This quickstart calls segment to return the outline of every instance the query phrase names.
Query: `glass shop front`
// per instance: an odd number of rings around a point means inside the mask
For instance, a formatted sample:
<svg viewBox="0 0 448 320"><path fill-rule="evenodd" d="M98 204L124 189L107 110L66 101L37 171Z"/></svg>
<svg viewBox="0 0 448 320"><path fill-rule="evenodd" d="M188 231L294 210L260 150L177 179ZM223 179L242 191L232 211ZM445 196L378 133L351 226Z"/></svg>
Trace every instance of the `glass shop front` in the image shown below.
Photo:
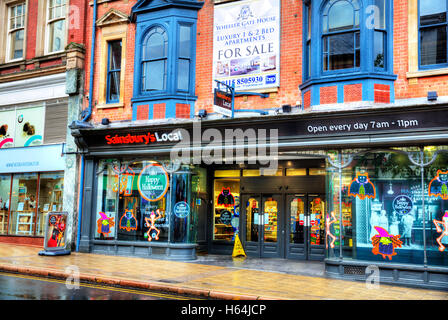
<svg viewBox="0 0 448 320"><path fill-rule="evenodd" d="M267 172L261 161L250 163L246 160L239 163L207 163L203 159L175 166L169 154L180 140L186 153L194 149L187 137L193 137L193 124L186 124L180 129L175 125L156 128L143 127L107 129L79 129L79 147L87 150L84 193L83 220L80 251L186 260L196 259L196 253L201 250L211 254L231 255L237 234L247 255L251 257L325 261L326 275L338 278L365 279L367 266L379 267L382 282L420 285L433 288L448 286L448 203L448 138L445 121L448 111L441 107L409 109L368 110L362 114L336 112L320 117L310 115L260 119L256 130L277 130L278 168ZM217 133L248 126L243 119L203 122L202 133L212 127ZM135 137L171 135L184 130L177 140L156 140L151 144ZM209 146L203 143L200 149Z"/></svg>
<svg viewBox="0 0 448 320"><path fill-rule="evenodd" d="M343 276L355 277L363 274L365 267L372 264L381 266L383 278L390 281L424 283L431 284L431 280L439 286L442 282L446 287L448 259L446 247L448 246L448 148L444 146L428 146L424 147L395 148L387 150L341 150L328 154L327 168L328 212L326 224L328 246L327 251L327 262L335 262L335 265L343 266L342 270L329 267L326 271ZM428 274L415 272L421 268L433 268L434 272ZM411 269L398 271L397 265L406 266Z"/></svg>

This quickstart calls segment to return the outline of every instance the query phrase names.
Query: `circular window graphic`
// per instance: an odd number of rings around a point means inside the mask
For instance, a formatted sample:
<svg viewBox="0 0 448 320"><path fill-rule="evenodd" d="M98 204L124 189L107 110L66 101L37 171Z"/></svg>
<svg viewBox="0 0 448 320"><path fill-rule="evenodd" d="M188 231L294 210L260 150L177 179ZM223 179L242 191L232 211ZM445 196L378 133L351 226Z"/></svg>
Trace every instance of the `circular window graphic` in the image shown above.
<svg viewBox="0 0 448 320"><path fill-rule="evenodd" d="M164 197L168 189L169 185L169 178L167 173L164 168L160 164L153 163L144 167L138 177L138 181L137 183L139 192L142 197L148 201L153 202L157 201Z"/></svg>

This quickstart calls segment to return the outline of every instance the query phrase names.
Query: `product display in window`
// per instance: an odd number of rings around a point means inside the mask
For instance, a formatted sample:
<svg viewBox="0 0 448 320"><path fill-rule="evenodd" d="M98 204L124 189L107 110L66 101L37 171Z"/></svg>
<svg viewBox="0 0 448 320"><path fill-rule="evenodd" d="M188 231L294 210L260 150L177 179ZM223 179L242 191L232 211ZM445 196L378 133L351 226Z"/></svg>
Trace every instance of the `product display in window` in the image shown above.
<svg viewBox="0 0 448 320"><path fill-rule="evenodd" d="M310 233L310 245L323 245L325 239L324 235L325 229L324 223L325 211L325 202L320 198L314 198L310 203L310 226L311 224Z"/></svg>
<svg viewBox="0 0 448 320"><path fill-rule="evenodd" d="M239 200L240 202L239 193L240 184L238 179L215 179L214 194L214 240L220 240L233 241L235 236L239 229Z"/></svg>
<svg viewBox="0 0 448 320"><path fill-rule="evenodd" d="M277 242L277 222L278 208L278 204L276 200L269 198L264 203L264 242Z"/></svg>

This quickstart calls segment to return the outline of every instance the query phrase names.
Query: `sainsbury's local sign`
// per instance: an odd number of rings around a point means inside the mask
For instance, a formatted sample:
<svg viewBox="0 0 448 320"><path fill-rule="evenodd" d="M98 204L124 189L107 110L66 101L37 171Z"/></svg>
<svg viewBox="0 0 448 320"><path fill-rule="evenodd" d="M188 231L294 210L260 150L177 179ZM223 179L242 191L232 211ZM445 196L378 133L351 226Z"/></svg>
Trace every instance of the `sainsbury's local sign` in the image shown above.
<svg viewBox="0 0 448 320"><path fill-rule="evenodd" d="M132 133L124 134L106 135L105 139L108 145L135 144L144 144L146 145L154 143L173 142L177 142L182 141L182 136L181 131L177 130L169 133L149 132L142 134L130 134Z"/></svg>

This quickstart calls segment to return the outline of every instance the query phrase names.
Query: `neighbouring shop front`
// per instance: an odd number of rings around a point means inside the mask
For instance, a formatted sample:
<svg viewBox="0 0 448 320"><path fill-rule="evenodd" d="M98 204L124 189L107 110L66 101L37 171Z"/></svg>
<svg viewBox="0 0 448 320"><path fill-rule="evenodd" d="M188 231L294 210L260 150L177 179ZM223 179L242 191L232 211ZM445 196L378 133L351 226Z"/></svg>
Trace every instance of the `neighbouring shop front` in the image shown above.
<svg viewBox="0 0 448 320"><path fill-rule="evenodd" d="M185 122L178 124L155 124L143 126L118 124L88 128L72 127L72 132L86 159L80 251L186 260L196 258L197 250L212 253L231 254L236 234L240 238L247 254L253 257L310 260L325 260L327 274L332 277L366 279L366 267L375 266L379 271L381 281L441 288L448 284L446 237L447 223L445 203L448 199L448 134L444 120L448 115L446 107L433 105L408 108L389 108L352 112L338 112L235 119ZM243 132L243 140L232 135L231 142L220 143L210 137L226 137L230 130Z"/></svg>
<svg viewBox="0 0 448 320"><path fill-rule="evenodd" d="M0 241L26 244L43 245L45 215L50 211L63 211L64 177L65 159L62 153L63 149L61 144L5 149L0 150L0 155L3 160L0 163Z"/></svg>

